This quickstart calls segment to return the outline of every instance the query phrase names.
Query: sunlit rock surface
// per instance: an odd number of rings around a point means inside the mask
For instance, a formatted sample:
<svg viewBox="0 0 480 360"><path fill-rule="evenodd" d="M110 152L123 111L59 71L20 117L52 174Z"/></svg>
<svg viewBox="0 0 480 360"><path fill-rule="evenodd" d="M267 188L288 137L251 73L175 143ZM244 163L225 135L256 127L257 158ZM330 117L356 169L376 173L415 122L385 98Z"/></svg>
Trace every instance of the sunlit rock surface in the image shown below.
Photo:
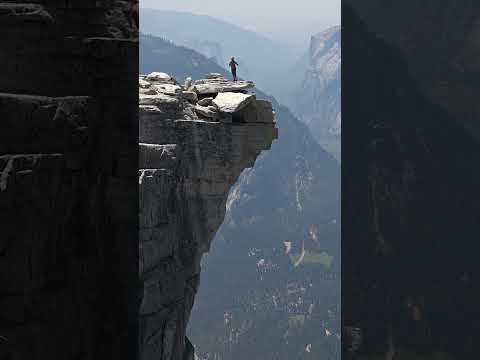
<svg viewBox="0 0 480 360"><path fill-rule="evenodd" d="M339 26L335 26L312 36L308 56L309 63L303 76L302 83L296 91L292 107L301 120L305 122L320 145L339 160L341 156L341 105L341 30Z"/></svg>
<svg viewBox="0 0 480 360"><path fill-rule="evenodd" d="M140 76L140 112L139 116L140 148L139 181L140 193L140 275L143 282L143 296L141 308L140 333L141 359L188 360L193 358L193 347L185 336L185 332L199 283L201 256L210 249L210 243L224 218L228 193L242 171L253 166L260 151L270 149L272 142L278 136L271 104L265 101L257 101L254 95L244 94L246 88L253 87L251 82L231 82L216 74L207 75L208 79L197 80L180 87L173 78L163 76ZM175 91L161 87L166 81L177 87ZM147 95L141 92L149 89L153 91Z"/></svg>

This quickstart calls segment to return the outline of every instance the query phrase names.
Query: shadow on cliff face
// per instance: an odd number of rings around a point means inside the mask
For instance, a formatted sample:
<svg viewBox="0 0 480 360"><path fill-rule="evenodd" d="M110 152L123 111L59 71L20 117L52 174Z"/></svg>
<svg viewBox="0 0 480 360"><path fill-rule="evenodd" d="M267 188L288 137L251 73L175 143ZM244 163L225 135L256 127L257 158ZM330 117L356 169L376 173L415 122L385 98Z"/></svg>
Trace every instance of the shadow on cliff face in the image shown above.
<svg viewBox="0 0 480 360"><path fill-rule="evenodd" d="M480 140L480 128L477 120L480 110L478 99L478 85L480 81L480 48L478 40L480 36L480 2L473 0L465 0L459 1L451 0L423 1L409 0L385 3L383 0L347 1L358 13L359 17L368 23L369 27L387 42L401 50L413 77L426 95L438 106L450 112L473 133L476 138Z"/></svg>
<svg viewBox="0 0 480 360"><path fill-rule="evenodd" d="M261 155L253 168L244 172L230 194L225 221L213 242L212 250L203 263L202 282L193 310L189 336L201 356L214 355L229 359L262 358L275 360L309 356L305 349L310 343L311 355L336 358L339 341L339 291L340 189L340 171L338 163L317 144L304 124L295 119L291 113L272 98L256 90L257 98L264 98L273 102L279 135L269 152ZM217 65L191 50L150 36L141 36L141 71L145 73L156 70L165 71L181 79L191 76L197 78L211 72L229 75ZM302 251L302 243L306 252L302 264L297 267L292 265ZM286 254L286 242L291 251Z"/></svg>
<svg viewBox="0 0 480 360"><path fill-rule="evenodd" d="M0 6L0 31L2 35L0 55L0 222L2 226L0 237L0 359L134 359L137 354L138 314L138 227L137 156L138 142L137 101L138 50L135 8L139 1L1 1Z"/></svg>
<svg viewBox="0 0 480 360"><path fill-rule="evenodd" d="M480 292L475 279L478 275L477 245L480 204L472 194L477 194L480 174L475 164L480 154L480 148L470 132L444 110L432 103L409 74L401 53L370 32L349 7L343 6L343 59L350 64L342 69L342 113L342 200L342 309L343 325L360 328L364 340L358 354L359 358L373 358L388 353L401 357L413 352L423 359L429 359L438 352L450 354L456 358L469 358L478 352L474 342L473 318L476 314Z"/></svg>

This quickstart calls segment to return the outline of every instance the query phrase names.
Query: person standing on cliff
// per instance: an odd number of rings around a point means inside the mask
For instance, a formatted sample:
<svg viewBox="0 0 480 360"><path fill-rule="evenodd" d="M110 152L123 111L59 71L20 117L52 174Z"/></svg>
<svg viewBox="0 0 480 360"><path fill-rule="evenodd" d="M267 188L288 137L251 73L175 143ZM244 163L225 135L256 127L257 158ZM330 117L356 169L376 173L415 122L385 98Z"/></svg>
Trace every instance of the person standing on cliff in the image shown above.
<svg viewBox="0 0 480 360"><path fill-rule="evenodd" d="M236 72L238 64L235 60L234 56L233 58L232 56L229 65L230 66L233 77L233 81L237 81L237 76Z"/></svg>

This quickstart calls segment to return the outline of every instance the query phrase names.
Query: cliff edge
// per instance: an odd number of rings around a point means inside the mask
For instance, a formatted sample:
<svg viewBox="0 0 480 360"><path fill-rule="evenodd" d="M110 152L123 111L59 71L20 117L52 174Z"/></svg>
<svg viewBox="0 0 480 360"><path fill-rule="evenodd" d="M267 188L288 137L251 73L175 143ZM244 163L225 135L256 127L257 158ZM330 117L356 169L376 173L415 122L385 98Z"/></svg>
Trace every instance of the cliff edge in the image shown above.
<svg viewBox="0 0 480 360"><path fill-rule="evenodd" d="M230 82L218 74L207 74L204 79L193 81L189 79L182 85L166 73L152 73L139 78L139 134L140 240L140 275L143 282L143 295L140 313L140 343L141 359L189 360L194 358L193 347L185 335L187 325L199 283L201 257L210 247L210 243L224 218L227 198L230 189L244 169L252 167L261 151L269 149L273 141L278 135L271 103L258 99L247 90L255 85L247 81Z"/></svg>

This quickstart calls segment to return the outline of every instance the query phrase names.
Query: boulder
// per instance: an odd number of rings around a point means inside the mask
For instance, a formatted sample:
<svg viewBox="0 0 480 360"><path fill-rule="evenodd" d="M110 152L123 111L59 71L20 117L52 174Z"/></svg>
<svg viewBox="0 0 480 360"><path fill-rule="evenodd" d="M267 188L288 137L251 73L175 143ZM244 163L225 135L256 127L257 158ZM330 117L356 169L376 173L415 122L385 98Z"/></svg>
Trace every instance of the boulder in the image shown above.
<svg viewBox="0 0 480 360"><path fill-rule="evenodd" d="M156 89L159 93L161 93L173 96L177 96L182 92L182 88L180 86L171 84L155 84L151 86Z"/></svg>
<svg viewBox="0 0 480 360"><path fill-rule="evenodd" d="M184 105L186 105L183 110L183 119L188 120L198 120L199 118L199 117L195 110L195 103L191 103L189 102Z"/></svg>
<svg viewBox="0 0 480 360"><path fill-rule="evenodd" d="M163 82L168 83L174 80L171 76L165 73L161 72L152 72L146 76L146 80L148 81Z"/></svg>
<svg viewBox="0 0 480 360"><path fill-rule="evenodd" d="M188 90L191 86L193 81L191 77L187 77L184 84L184 89Z"/></svg>
<svg viewBox="0 0 480 360"><path fill-rule="evenodd" d="M139 94L139 105L153 105L160 106L178 106L179 102L178 98L170 96L163 94L151 95Z"/></svg>
<svg viewBox="0 0 480 360"><path fill-rule="evenodd" d="M183 99L188 101L192 103L197 103L198 98L196 92L190 91L183 91L182 95Z"/></svg>
<svg viewBox="0 0 480 360"><path fill-rule="evenodd" d="M187 89L185 90L192 91L198 94L198 92L195 85L190 85L190 86L189 88L185 88Z"/></svg>
<svg viewBox="0 0 480 360"><path fill-rule="evenodd" d="M152 85L149 82L141 78L139 78L139 87L142 88L148 88Z"/></svg>
<svg viewBox="0 0 480 360"><path fill-rule="evenodd" d="M157 91L153 88L144 88L140 87L139 89L139 93L141 94L150 95L156 95L157 93Z"/></svg>
<svg viewBox="0 0 480 360"><path fill-rule="evenodd" d="M205 79L224 79L224 76L222 74L218 73L210 73L205 75Z"/></svg>
<svg viewBox="0 0 480 360"><path fill-rule="evenodd" d="M205 98L204 98L198 101L198 105L204 106L208 106L212 104L213 98L211 97L207 97Z"/></svg>
<svg viewBox="0 0 480 360"><path fill-rule="evenodd" d="M223 92L236 92L246 90L255 86L255 84L251 81L239 81L235 82L224 79L204 79L200 80L194 81L193 85L195 86L196 90L200 95L215 94Z"/></svg>
<svg viewBox="0 0 480 360"><path fill-rule="evenodd" d="M230 92L224 92L226 93L221 93L217 95L217 97L213 100L213 104L222 112L229 113L233 113L238 111L242 109L255 99L255 95L251 94L247 94Z"/></svg>
<svg viewBox="0 0 480 360"><path fill-rule="evenodd" d="M208 118L216 119L219 117L218 110L213 106L204 107L206 106L195 105L195 110L197 113L198 114Z"/></svg>

